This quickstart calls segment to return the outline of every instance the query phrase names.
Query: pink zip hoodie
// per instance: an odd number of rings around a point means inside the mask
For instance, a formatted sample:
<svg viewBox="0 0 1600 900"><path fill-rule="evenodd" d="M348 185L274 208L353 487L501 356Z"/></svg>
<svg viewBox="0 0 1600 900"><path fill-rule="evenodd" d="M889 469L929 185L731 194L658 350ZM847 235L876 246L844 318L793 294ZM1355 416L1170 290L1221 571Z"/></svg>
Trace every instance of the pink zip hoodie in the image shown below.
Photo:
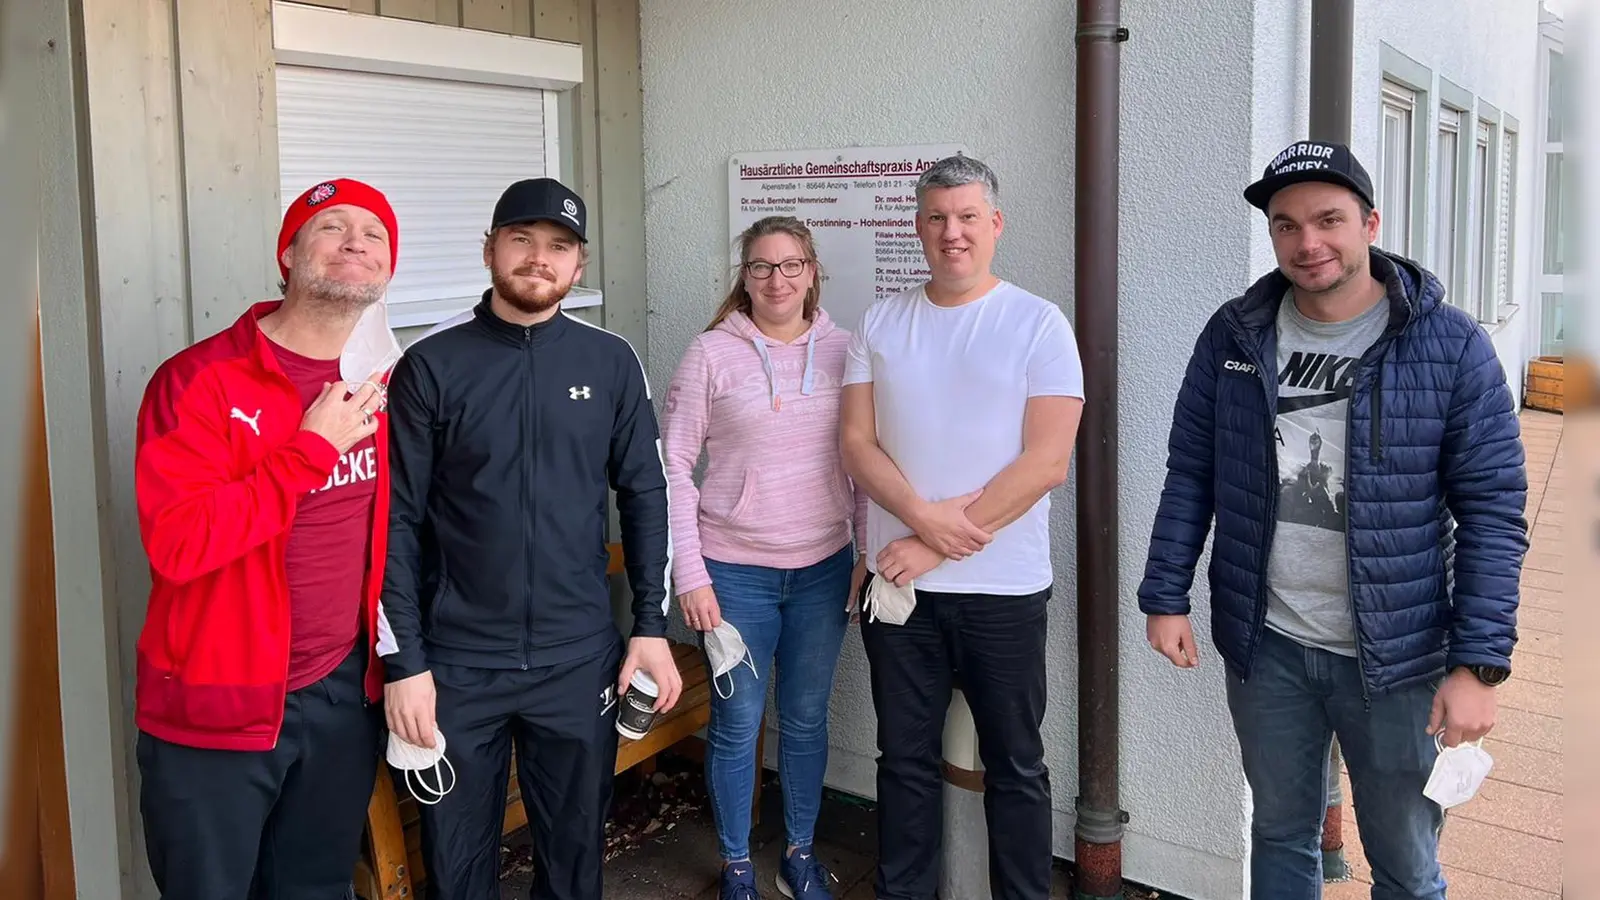
<svg viewBox="0 0 1600 900"><path fill-rule="evenodd" d="M864 547L866 496L846 477L839 454L839 404L849 332L836 328L820 307L811 328L788 345L763 335L747 315L737 312L691 341L669 385L662 422L674 550L673 592L678 595L712 584L702 557L738 564L794 569L814 564L843 548L855 533L858 547ZM704 446L709 460L699 488L692 476Z"/></svg>

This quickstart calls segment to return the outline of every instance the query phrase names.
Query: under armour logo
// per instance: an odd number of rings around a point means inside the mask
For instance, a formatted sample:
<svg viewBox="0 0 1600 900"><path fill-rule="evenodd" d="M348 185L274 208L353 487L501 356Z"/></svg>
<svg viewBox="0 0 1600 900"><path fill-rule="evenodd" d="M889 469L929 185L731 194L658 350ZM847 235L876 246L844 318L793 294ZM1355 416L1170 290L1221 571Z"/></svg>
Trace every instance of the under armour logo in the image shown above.
<svg viewBox="0 0 1600 900"><path fill-rule="evenodd" d="M243 411L237 407L233 407L230 413L230 419L236 419L241 421L248 425L255 434L259 437L260 433L258 422L261 412L259 408L253 416L246 416Z"/></svg>
<svg viewBox="0 0 1600 900"><path fill-rule="evenodd" d="M581 399L586 400L591 399L591 390L589 386L573 386L569 387L569 397L572 401Z"/></svg>

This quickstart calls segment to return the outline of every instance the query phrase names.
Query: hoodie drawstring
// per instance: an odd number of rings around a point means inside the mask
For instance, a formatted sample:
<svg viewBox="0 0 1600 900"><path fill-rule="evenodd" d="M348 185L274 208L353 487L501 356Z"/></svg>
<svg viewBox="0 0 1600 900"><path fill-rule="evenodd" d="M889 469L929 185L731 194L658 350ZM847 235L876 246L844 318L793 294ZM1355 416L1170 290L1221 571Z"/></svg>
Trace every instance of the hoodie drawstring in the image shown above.
<svg viewBox="0 0 1600 900"><path fill-rule="evenodd" d="M768 380L772 407L775 411L780 409L781 405L775 375L767 349L763 340L759 337L751 340L761 359L763 368Z"/></svg>
<svg viewBox="0 0 1600 900"><path fill-rule="evenodd" d="M779 394L776 377L765 342L760 336L751 340L761 360L764 371L768 379L772 410L781 412L781 398ZM805 367L802 379L801 394L810 397L814 388L814 372L813 365L816 336L816 329L812 328L808 336Z"/></svg>
<svg viewBox="0 0 1600 900"><path fill-rule="evenodd" d="M813 388L813 363L816 333L816 328L812 327L808 336L806 360L802 382L801 393L806 396L811 395Z"/></svg>

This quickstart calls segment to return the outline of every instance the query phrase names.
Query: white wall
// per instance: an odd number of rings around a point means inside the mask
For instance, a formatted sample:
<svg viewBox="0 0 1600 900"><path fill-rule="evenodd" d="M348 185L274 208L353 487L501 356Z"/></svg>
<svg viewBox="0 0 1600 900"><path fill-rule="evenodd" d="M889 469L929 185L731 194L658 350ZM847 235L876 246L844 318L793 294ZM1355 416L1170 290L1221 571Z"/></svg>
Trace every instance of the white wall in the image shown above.
<svg viewBox="0 0 1600 900"><path fill-rule="evenodd" d="M1209 605L1202 558L1193 598L1203 666L1181 673L1149 651L1134 599L1164 472L1170 410L1195 337L1213 311L1275 265L1263 219L1240 195L1280 147L1306 135L1310 6L1266 0L1224 0L1211 4L1124 4L1131 40L1123 46L1119 374L1122 632L1122 804L1130 816L1124 851L1126 877L1202 900L1239 897L1247 888L1248 798L1225 705L1220 660L1209 640ZM1075 5L1047 0L1022 0L999 16L950 0L929 0L914 23L894 8L821 0L799 15L771 0L750 0L737 8L701 0L645 0L641 3L650 377L662 386L727 285L727 160L738 151L959 141L998 170L1008 225L996 265L1001 274L1059 302L1071 316ZM1524 296L1531 259L1534 15L1529 4L1490 0L1382 5L1366 0L1357 9L1353 147L1370 170L1377 163L1380 39L1517 117L1524 128L1515 289ZM1070 858L1076 777L1075 510L1071 483L1057 494L1052 522L1059 587L1050 632L1050 705L1045 724L1055 799L1057 854ZM836 693L830 785L872 796L875 721L859 640L848 639ZM1520 383L1522 334L1531 316L1518 315L1495 332L1515 385Z"/></svg>
<svg viewBox="0 0 1600 900"><path fill-rule="evenodd" d="M728 157L748 150L959 141L998 170L1008 220L997 263L999 273L1061 304L1071 317L1075 6L1053 0L1022 0L1000 15L951 0L929 0L909 19L901 7L830 1L809 5L802 14L769 0L730 6L699 0L646 0L641 4L650 375L660 394L687 343L704 325L726 284ZM1160 482L1169 411L1194 336L1211 311L1246 281L1247 209L1237 195L1254 164L1229 143L1249 134L1249 3L1230 0L1202 12L1129 4L1125 68L1121 369L1122 449L1123 806L1132 816L1124 849L1127 876L1204 899L1239 896L1243 877L1243 790L1214 653L1199 674L1182 675L1150 654L1133 600ZM1050 702L1045 728L1056 810L1055 851L1070 858L1076 777L1075 503L1071 483L1056 493L1052 523L1058 584L1050 625ZM853 632L846 645L834 699L830 784L863 796L874 794L875 725L864 656Z"/></svg>
<svg viewBox="0 0 1600 900"><path fill-rule="evenodd" d="M1000 18L952 0L929 2L913 20L894 4L859 5L838 0L809 5L802 14L769 0L739 4L739 16L719 2L646 2L641 4L650 375L660 397L687 343L703 328L728 284L727 168L729 157L739 151L833 146L959 142L996 168L1008 221L996 266L1005 276L1070 308L1071 240L1072 7L1052 0L1026 0ZM855 631L847 639L832 707L833 744L830 783L870 797L874 784L875 730L865 657ZM1052 606L1050 706L1046 729L1059 809L1070 810L1074 778L1072 714L1075 695L1073 596L1068 588ZM1055 503L1056 563L1063 586L1072 582L1072 502L1064 488ZM1057 838L1070 842L1070 827Z"/></svg>

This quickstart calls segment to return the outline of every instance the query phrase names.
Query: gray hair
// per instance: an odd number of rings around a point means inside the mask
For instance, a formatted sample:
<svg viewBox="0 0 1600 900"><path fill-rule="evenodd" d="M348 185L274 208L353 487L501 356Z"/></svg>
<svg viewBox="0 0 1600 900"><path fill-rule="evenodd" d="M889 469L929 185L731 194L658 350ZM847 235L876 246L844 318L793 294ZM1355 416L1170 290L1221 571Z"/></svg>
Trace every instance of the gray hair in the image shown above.
<svg viewBox="0 0 1600 900"><path fill-rule="evenodd" d="M939 160L921 175L916 185L916 194L919 210L922 204L926 191L931 188L951 188L973 183L983 183L985 200L991 208L998 208L999 188L998 179L991 168L979 160L959 154Z"/></svg>

